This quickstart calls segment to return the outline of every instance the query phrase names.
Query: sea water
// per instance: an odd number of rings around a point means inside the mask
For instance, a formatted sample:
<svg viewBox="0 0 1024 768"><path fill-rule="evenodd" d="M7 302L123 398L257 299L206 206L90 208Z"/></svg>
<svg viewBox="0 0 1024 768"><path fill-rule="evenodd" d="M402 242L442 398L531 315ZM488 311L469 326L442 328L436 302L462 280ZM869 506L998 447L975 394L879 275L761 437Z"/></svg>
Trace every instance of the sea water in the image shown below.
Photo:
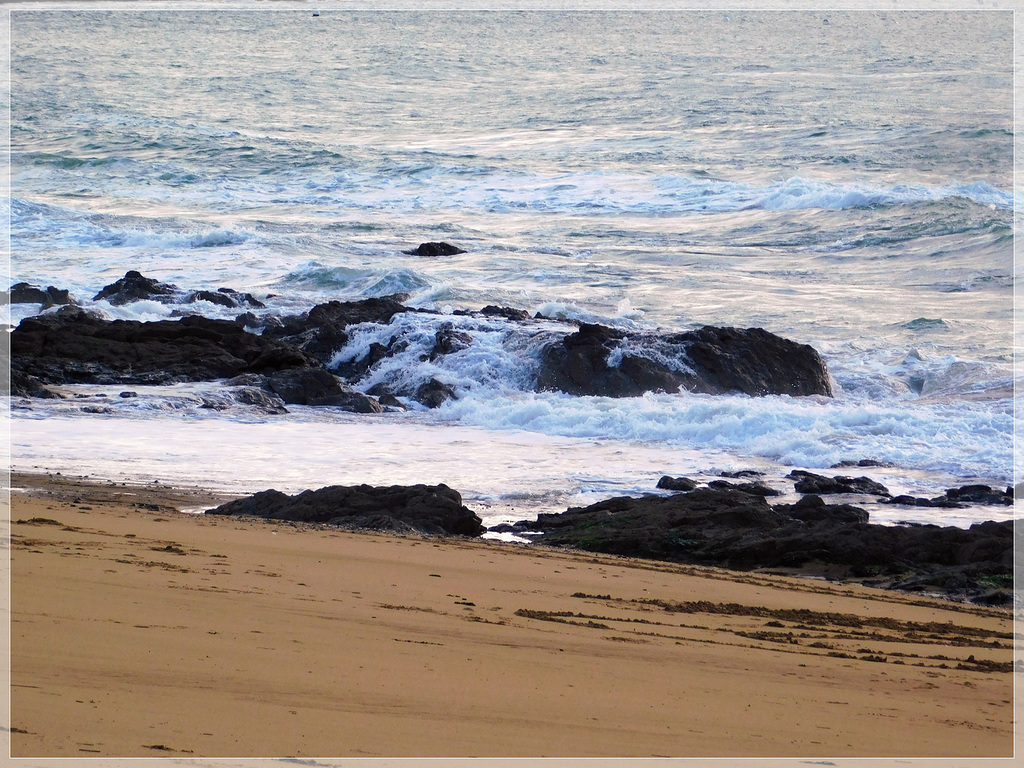
<svg viewBox="0 0 1024 768"><path fill-rule="evenodd" d="M1013 481L1013 16L1007 12L851 11L321 12L255 4L241 9L15 10L11 13L11 280L68 288L81 306L110 318L162 320L181 307L149 301L115 307L91 297L130 269L186 289L230 287L264 299L262 314L298 314L320 302L406 293L408 305L434 311L356 328L333 362L355 361L402 329L411 345L356 384L364 390L384 381L443 381L459 396L438 408L368 416L302 406L272 417L233 402L216 382L165 387L70 387L64 401L12 401L12 467L122 479L160 479L249 492L271 487L291 492L328 484L446 482L491 524L623 494L651 493L663 473L711 480L723 471L753 469L791 496L790 469L825 470L843 460L874 459L894 466L861 470L898 492L929 496L970 481L1003 487ZM539 349L568 329L564 321L597 322L629 330L676 332L707 324L763 328L820 350L834 380L835 398L664 393L618 399L533 391ZM940 509L871 506L873 520L957 523L1010 516L1006 508ZM450 323L473 339L469 348L433 361L423 359L441 323ZM529 328L498 318L452 314L490 304L520 308L552 318ZM453 242L467 253L431 259L402 253L423 241ZM212 317L232 318L237 312L202 302L190 306ZM16 304L8 309L13 325L40 307Z"/></svg>

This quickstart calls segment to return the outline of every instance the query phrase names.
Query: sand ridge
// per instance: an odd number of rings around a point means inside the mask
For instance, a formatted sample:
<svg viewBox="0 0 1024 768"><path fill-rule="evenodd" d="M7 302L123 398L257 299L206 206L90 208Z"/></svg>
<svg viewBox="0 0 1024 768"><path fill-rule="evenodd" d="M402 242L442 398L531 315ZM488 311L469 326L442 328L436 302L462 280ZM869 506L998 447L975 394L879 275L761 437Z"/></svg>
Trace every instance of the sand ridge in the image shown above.
<svg viewBox="0 0 1024 768"><path fill-rule="evenodd" d="M1012 754L1012 613L805 579L692 567L478 541L346 532L315 526L181 514L176 510L221 502L202 491L97 483L67 477L15 475L11 520L11 754L15 757L278 757L465 756L1007 757Z"/></svg>

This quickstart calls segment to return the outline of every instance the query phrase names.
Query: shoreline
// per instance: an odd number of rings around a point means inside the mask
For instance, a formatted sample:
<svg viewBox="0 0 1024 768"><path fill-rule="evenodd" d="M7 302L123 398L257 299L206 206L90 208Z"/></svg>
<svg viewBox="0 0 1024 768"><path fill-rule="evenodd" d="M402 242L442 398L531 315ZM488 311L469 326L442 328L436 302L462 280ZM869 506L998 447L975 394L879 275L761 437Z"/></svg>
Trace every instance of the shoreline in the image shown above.
<svg viewBox="0 0 1024 768"><path fill-rule="evenodd" d="M313 757L792 756L1009 757L1013 753L1012 613L848 585L493 542L343 531L311 525L181 514L176 510L224 498L200 490L84 481L80 478L12 473L12 495L11 754L15 757Z"/></svg>

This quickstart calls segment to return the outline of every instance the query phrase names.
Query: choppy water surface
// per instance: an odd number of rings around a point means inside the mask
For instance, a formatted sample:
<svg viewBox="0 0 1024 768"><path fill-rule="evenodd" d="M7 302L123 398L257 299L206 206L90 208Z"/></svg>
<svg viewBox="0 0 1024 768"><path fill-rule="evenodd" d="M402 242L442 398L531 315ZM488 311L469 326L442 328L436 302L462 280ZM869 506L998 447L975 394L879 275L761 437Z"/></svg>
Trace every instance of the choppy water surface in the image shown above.
<svg viewBox="0 0 1024 768"><path fill-rule="evenodd" d="M461 397L435 411L359 418L322 409L264 418L236 406L212 414L189 392L144 391L132 402L112 396L100 415L82 410L101 390L61 403L14 403L14 466L83 467L96 474L201 477L247 490L367 481L444 481L481 503L546 509L567 501L649 490L661 473L696 474L739 468L823 468L843 459L871 458L898 464L886 481L925 494L968 479L1012 482L1012 16L1003 12L376 12L268 10L71 12L30 9L12 13L12 279L69 288L83 305L113 317L157 320L173 308L150 301L118 308L88 299L130 268L186 288L230 287L267 296L267 313L295 313L322 301L409 292L410 305L448 312L497 304L624 327L678 330L708 324L763 327L821 350L836 381L835 400L677 394L614 401L529 391L531 354L505 321L405 315L426 340L440 321L455 322L474 338L472 350L426 365L410 349L404 375L445 380ZM429 239L454 242L469 253L431 261L401 252ZM198 471L230 460L244 433L249 455L269 458L260 469ZM166 434L189 449L152 455L130 448L152 434ZM367 325L338 356L350 359L393 329ZM408 448L429 443L446 447L451 462ZM12 322L37 309L17 304ZM205 314L232 316L211 304Z"/></svg>

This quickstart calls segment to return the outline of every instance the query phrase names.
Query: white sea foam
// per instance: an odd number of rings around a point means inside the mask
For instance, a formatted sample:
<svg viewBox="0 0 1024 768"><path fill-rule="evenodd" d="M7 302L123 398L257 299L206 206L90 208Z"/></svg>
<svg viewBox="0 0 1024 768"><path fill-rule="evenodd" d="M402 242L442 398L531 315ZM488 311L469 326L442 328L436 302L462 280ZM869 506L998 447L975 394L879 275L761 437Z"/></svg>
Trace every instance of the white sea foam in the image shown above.
<svg viewBox="0 0 1024 768"><path fill-rule="evenodd" d="M436 418L490 428L525 429L562 437L595 438L613 434L629 442L662 444L689 450L726 451L753 458L764 458L785 466L824 468L852 457L892 462L902 467L961 476L988 476L1007 483L1012 477L1012 425L1009 405L996 412L987 404L951 403L916 406L910 401L887 405L836 402L823 398L712 396L684 393L673 395L653 394L638 398L577 398L561 394L524 392L509 396L470 396L442 407Z"/></svg>

